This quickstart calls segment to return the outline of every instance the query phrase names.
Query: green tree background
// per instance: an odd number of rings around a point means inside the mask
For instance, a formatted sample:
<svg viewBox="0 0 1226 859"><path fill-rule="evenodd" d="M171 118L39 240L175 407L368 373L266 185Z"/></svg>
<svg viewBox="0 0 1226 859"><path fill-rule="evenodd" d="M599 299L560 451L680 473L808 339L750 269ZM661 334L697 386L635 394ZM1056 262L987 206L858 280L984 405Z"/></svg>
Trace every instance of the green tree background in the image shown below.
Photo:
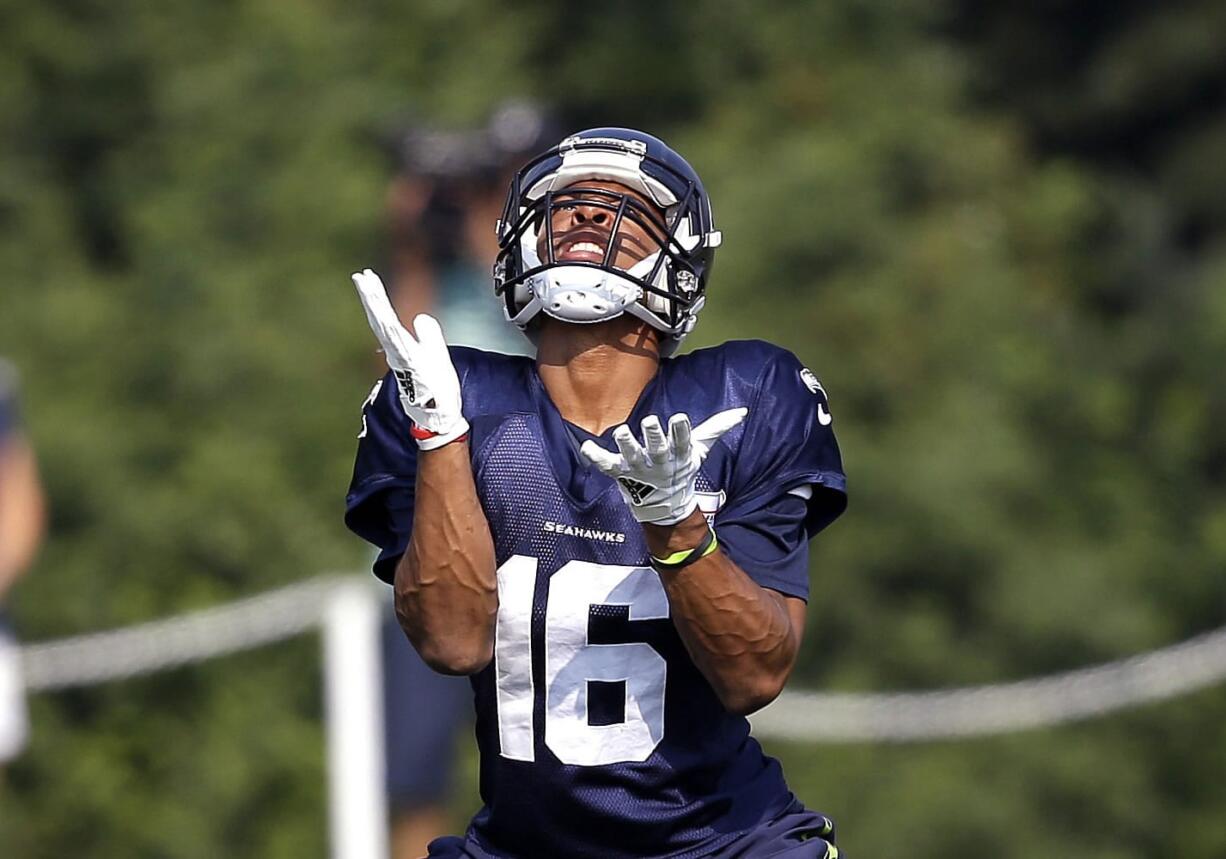
<svg viewBox="0 0 1226 859"><path fill-rule="evenodd" d="M25 371L25 408L53 500L53 538L10 608L28 640L102 629L218 603L327 570L360 567L366 551L339 522L373 347L346 275L379 256L381 199L390 168L373 141L407 105L436 121L469 122L507 95L533 96L583 124L634 124L656 131L685 153L704 175L726 237L694 346L750 335L785 344L816 369L829 389L853 489L850 513L815 543L810 628L794 685L839 690L915 689L1023 678L1158 647L1223 623L1226 584L1226 220L1226 7L1209 0L1037 3L732 0L718 5L632 0L595 7L545 3L227 0L212 3L0 0L0 348ZM0 855L19 857L307 857L325 855L318 643L309 638L154 677L33 699L33 745L4 775ZM966 742L897 746L772 744L800 797L838 819L842 843L854 857L1218 857L1226 855L1226 692L1224 688L1076 726Z"/></svg>

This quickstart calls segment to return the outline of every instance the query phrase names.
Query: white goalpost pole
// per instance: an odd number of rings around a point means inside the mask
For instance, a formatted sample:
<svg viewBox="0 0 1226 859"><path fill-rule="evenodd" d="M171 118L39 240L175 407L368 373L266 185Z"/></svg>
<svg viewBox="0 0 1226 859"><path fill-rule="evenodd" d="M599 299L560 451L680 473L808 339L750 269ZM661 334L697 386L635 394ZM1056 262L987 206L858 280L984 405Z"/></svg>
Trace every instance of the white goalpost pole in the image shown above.
<svg viewBox="0 0 1226 859"><path fill-rule="evenodd" d="M384 749L380 633L380 609L377 591L364 582L349 582L334 588L323 611L322 644L323 648L327 758L329 785L329 824L332 859L384 859L388 856Z"/></svg>

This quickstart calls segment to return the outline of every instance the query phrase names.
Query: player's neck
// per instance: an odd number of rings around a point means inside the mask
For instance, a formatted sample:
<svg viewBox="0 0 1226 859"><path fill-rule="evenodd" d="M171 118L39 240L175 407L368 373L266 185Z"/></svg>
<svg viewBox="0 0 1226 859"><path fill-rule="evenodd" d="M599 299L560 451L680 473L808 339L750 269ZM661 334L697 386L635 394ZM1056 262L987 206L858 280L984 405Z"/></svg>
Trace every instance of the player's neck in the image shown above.
<svg viewBox="0 0 1226 859"><path fill-rule="evenodd" d="M548 318L543 320L537 343L537 370L548 394L564 419L594 434L622 423L628 418L643 390L655 375L659 366L659 338L655 331L634 317L625 315L607 322L589 325L566 323Z"/></svg>

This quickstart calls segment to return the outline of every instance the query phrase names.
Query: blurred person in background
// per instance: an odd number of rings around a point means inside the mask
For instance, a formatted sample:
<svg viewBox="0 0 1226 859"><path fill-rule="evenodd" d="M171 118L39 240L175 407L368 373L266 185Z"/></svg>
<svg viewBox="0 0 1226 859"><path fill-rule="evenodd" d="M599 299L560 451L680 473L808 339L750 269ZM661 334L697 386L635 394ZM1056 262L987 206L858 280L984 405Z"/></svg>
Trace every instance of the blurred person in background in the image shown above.
<svg viewBox="0 0 1226 859"><path fill-rule="evenodd" d="M392 145L399 169L388 190L387 207L390 230L390 280L387 290L397 312L406 319L427 311L445 326L450 343L521 355L531 344L506 322L501 303L492 294L489 276L500 246L494 226L503 208L506 185L515 166L554 137L555 123L543 110L528 102L506 102L494 111L483 128L457 129L434 126L412 126L397 134Z"/></svg>
<svg viewBox="0 0 1226 859"><path fill-rule="evenodd" d="M17 373L10 364L0 359L0 765L16 756L24 745L27 733L26 711L20 673L19 650L4 613L3 606L11 587L29 567L42 539L44 528L44 498L33 450L20 427L17 405Z"/></svg>
<svg viewBox="0 0 1226 859"><path fill-rule="evenodd" d="M492 293L490 273L499 248L494 224L502 209L508 177L523 158L543 147L554 135L554 124L544 112L528 102L507 102L493 111L482 128L458 128L418 125L400 131L391 142L398 169L387 193L390 269L389 296L403 319L426 311L439 318L451 342L503 353L523 354L532 344L507 322L500 303ZM472 727L471 688L466 678L438 675L424 664L389 611L383 627L387 783L393 859L415 859L426 854L427 844L449 828L448 803L456 760L456 737Z"/></svg>

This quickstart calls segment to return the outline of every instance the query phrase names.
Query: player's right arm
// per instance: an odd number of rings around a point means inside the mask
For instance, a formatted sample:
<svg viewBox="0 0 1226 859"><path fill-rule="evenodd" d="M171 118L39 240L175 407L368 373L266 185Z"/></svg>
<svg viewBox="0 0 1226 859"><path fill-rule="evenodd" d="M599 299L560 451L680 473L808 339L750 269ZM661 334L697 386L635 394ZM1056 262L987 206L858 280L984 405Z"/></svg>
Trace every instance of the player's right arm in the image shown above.
<svg viewBox="0 0 1226 859"><path fill-rule="evenodd" d="M438 672L452 674L473 674L483 669L492 657L498 604L495 554L488 524L477 497L470 461L467 439L421 453L416 478L416 514L408 547L397 566L394 579L395 608L399 622L424 661Z"/></svg>
<svg viewBox="0 0 1226 859"><path fill-rule="evenodd" d="M460 383L437 321L423 314L414 319L416 338L403 327L391 306L381 280L368 269L353 278L371 326L384 351L396 383L400 405L412 424L407 430L417 446L411 525L407 547L396 565L393 580L397 619L426 664L444 674L470 674L482 670L492 659L497 602L496 565L492 537L477 495L471 468L467 437L469 426L462 413Z"/></svg>

